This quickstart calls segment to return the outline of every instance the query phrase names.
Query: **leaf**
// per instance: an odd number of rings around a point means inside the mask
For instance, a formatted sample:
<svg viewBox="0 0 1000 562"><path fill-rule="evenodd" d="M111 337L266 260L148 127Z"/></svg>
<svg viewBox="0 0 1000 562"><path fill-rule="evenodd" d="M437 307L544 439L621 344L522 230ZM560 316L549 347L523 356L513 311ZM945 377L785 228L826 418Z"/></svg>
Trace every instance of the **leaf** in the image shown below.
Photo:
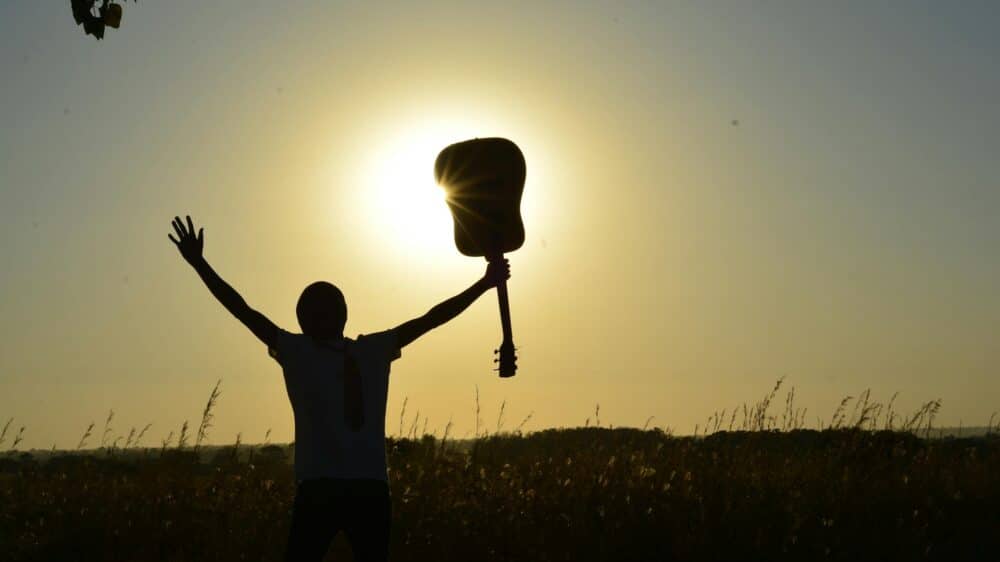
<svg viewBox="0 0 1000 562"><path fill-rule="evenodd" d="M84 21L83 25L85 33L89 35L92 35L99 40L103 38L105 29L104 21L94 18Z"/></svg>
<svg viewBox="0 0 1000 562"><path fill-rule="evenodd" d="M94 0L71 0L71 7L76 24L79 25L83 24L91 18L93 17L91 13L92 7L93 9Z"/></svg>
<svg viewBox="0 0 1000 562"><path fill-rule="evenodd" d="M104 7L102 5L101 14L104 24L108 26L116 29L120 27L122 16L122 7L118 4L112 3Z"/></svg>

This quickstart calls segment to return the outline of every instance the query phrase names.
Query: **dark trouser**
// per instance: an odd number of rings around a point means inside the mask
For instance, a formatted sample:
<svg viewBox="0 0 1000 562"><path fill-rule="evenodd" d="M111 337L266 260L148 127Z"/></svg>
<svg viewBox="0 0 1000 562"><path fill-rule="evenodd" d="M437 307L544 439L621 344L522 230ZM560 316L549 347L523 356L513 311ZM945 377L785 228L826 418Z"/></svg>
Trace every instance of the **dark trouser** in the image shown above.
<svg viewBox="0 0 1000 562"><path fill-rule="evenodd" d="M327 479L303 480L298 485L294 502L292 521L285 558L286 562L320 561L325 555L332 540L339 531L344 530L351 545L355 559L359 562L387 561L391 511L388 483L378 480Z"/></svg>

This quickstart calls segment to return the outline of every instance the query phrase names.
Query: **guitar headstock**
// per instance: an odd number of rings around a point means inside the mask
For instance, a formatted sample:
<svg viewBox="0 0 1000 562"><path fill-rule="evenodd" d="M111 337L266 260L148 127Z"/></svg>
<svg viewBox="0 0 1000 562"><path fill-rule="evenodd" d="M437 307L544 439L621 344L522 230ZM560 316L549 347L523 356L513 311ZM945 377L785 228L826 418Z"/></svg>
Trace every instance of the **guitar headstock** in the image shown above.
<svg viewBox="0 0 1000 562"><path fill-rule="evenodd" d="M504 341L501 345L499 349L494 350L495 355L499 356L493 362L500 364L496 370L501 378L506 378L513 377L516 373L517 366L516 363L517 357L515 354L515 348L512 342L508 341Z"/></svg>

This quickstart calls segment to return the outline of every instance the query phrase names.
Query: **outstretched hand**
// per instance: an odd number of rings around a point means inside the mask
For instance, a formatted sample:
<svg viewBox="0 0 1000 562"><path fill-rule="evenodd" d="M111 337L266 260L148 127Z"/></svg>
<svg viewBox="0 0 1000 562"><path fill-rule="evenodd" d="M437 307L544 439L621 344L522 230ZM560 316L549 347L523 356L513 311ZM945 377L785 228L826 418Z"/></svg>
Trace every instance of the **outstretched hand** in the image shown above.
<svg viewBox="0 0 1000 562"><path fill-rule="evenodd" d="M510 269L509 260L506 258L489 262L485 273L481 281L486 287L492 288L497 286L510 278Z"/></svg>
<svg viewBox="0 0 1000 562"><path fill-rule="evenodd" d="M195 234L195 228L190 216L186 216L187 226L182 222L180 218L175 216L172 222L172 225L177 236L177 239L171 234L167 234L171 241L175 244L182 256L189 264L193 265L201 260L204 245L203 228L198 229L197 237Z"/></svg>

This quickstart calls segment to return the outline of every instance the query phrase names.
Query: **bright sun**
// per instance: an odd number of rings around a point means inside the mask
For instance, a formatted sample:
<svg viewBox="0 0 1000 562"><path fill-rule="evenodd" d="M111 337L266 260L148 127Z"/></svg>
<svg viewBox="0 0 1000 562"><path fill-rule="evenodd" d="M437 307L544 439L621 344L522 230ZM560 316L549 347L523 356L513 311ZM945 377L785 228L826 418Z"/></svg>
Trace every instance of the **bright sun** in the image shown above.
<svg viewBox="0 0 1000 562"><path fill-rule="evenodd" d="M361 178L369 222L375 230L374 236L382 241L382 247L391 246L394 250L421 260L453 254L456 250L452 238L452 219L446 203L444 190L434 181L433 166L437 155L445 146L471 137L462 134L462 128L440 126L413 129L382 144L362 170L365 175Z"/></svg>
<svg viewBox="0 0 1000 562"><path fill-rule="evenodd" d="M434 163L439 152L450 144L479 137L500 136L515 139L523 146L528 132L492 118L485 112L470 113L462 118L443 118L431 115L393 120L388 127L371 126L372 135L360 144L375 147L367 152L353 179L369 238L380 251L390 252L408 261L426 262L431 260L449 262L460 255L455 247L451 214L446 203L444 190L434 180ZM530 193L522 201L521 214L527 224L536 224L535 197ZM537 184L540 176L537 162L546 160L533 145L532 159L529 164L529 179Z"/></svg>

